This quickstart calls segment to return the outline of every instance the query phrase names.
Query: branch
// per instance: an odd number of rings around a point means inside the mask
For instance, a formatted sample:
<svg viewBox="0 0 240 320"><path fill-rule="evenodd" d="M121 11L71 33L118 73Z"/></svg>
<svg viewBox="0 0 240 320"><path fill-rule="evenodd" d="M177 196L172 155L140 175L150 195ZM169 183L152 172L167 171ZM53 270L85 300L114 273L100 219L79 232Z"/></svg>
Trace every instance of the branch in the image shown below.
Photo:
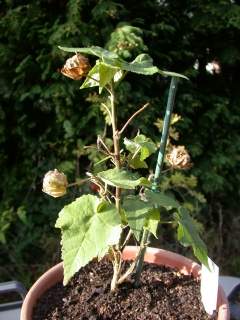
<svg viewBox="0 0 240 320"><path fill-rule="evenodd" d="M83 150L84 149L94 149L108 156L110 156L109 153L102 149L100 149L96 146L94 145L90 145L88 146L84 146Z"/></svg>
<svg viewBox="0 0 240 320"><path fill-rule="evenodd" d="M113 155L107 146L104 142L100 135L98 135L97 138L97 146L98 148L98 145L100 150L100 145L102 145L110 156Z"/></svg>
<svg viewBox="0 0 240 320"><path fill-rule="evenodd" d="M130 117L122 128L119 132L119 134L122 134L123 132L131 121L140 113L146 109L149 105L149 103L146 103L144 106L137 111Z"/></svg>
<svg viewBox="0 0 240 320"><path fill-rule="evenodd" d="M130 239L132 235L132 230L130 229L123 244L121 247L121 251L122 250Z"/></svg>
<svg viewBox="0 0 240 320"><path fill-rule="evenodd" d="M134 260L134 261L130 266L128 270L118 279L117 283L118 285L124 282L128 277L129 276L132 274L135 268L136 264L136 260Z"/></svg>
<svg viewBox="0 0 240 320"><path fill-rule="evenodd" d="M68 187L71 187L84 184L86 182L90 180L89 178L85 178L87 179L83 179L79 181L77 181L73 183L68 184L67 188Z"/></svg>

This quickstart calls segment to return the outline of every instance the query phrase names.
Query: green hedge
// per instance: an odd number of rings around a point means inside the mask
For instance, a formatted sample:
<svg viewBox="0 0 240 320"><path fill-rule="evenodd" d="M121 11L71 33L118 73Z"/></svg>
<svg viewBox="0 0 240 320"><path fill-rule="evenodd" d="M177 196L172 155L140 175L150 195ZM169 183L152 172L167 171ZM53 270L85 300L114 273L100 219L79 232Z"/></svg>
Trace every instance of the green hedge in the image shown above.
<svg viewBox="0 0 240 320"><path fill-rule="evenodd" d="M64 78L59 71L67 55L57 49L57 45L70 46L100 45L116 51L126 59L131 59L141 52L148 52L160 68L182 73L191 78L189 82L183 81L179 89L175 111L183 117L177 126L180 136L180 143L187 146L193 158L194 166L191 172L198 177L201 191L205 193L214 212L211 216L214 224L219 222L218 207L231 209L239 199L240 109L239 73L240 69L240 7L228 0L215 1L211 0L171 1L166 0L152 1L67 0L40 0L22 1L6 0L1 4L0 39L0 163L1 170L0 193L0 271L2 280L8 278L14 273L29 283L32 278L26 273L28 262L35 272L48 257L51 261L56 258L47 256L58 249L52 228L58 210L66 200L53 201L41 193L41 180L44 173L55 167L63 170L72 178L83 176L89 165L82 144L93 144L96 133L103 133L101 109L93 92L79 92L79 83ZM152 106L149 112L135 121L131 128L133 134L140 128L146 134L157 138L159 134L154 122L162 115L170 80L159 77L141 78L130 76L119 89L120 97L118 102L123 117L129 115L146 101L150 101ZM205 65L214 59L220 61L222 73L213 75L206 72ZM231 219L226 221L225 230L231 227L231 222L234 217L231 212ZM198 70L192 68L197 59L199 66ZM93 154L87 154L90 161Z"/></svg>

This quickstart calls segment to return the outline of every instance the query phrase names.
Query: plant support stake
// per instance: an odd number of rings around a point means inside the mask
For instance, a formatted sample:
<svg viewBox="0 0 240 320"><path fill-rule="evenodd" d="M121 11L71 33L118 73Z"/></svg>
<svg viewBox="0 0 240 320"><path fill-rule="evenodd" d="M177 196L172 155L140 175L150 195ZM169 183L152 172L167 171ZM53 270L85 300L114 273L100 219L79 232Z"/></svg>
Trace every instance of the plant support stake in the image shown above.
<svg viewBox="0 0 240 320"><path fill-rule="evenodd" d="M178 82L178 78L172 77L169 90L167 105L165 114L164 119L162 132L159 151L155 171L154 177L151 189L156 192L158 191L159 182L164 161L165 154L167 142L169 134L169 130L171 122L171 117L174 105L177 88ZM141 251L139 257L136 268L135 281L135 285L138 286L142 270L145 252L146 252L146 245L149 239L150 233L148 230L144 229L143 234L141 239L140 248Z"/></svg>

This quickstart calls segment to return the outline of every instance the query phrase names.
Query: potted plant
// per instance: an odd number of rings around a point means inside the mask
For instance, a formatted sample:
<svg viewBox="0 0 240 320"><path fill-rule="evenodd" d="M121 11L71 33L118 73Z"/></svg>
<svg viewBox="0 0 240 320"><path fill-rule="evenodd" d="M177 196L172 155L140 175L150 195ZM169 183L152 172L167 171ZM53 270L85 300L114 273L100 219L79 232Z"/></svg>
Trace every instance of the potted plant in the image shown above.
<svg viewBox="0 0 240 320"><path fill-rule="evenodd" d="M99 195L90 194L81 196L61 210L55 226L61 229L62 238L61 242L63 263L54 267L41 277L31 289L23 305L21 316L21 320L29 320L36 319L33 315L33 308L40 296L50 288L63 279L63 284L67 285L72 277L82 268L89 273L84 281L91 282L92 273L86 269L86 265L94 259L103 260L104 278L110 269L104 265L109 261L112 265L112 277L107 286L108 298L116 297L122 289L124 282L135 292L141 287L141 277L143 270L144 260L149 262L174 268L173 274L174 280L167 280L171 283L182 277L175 269L187 274L192 274L197 279L200 275L200 266L188 259L173 253L158 249L148 248L151 234L156 237L158 225L162 223L173 224L177 229L177 238L183 244L192 246L195 255L201 263L208 266L208 259L206 246L200 237L194 222L187 210L177 199L160 191L159 186L168 138L170 122L179 78L186 78L179 74L163 71L154 65L150 56L146 54L140 54L135 60L130 63L120 58L117 54L99 47L79 48L59 48L75 55L68 59L61 71L66 76L75 80L85 79L80 88L98 87L99 93L106 97L106 101L102 103L112 128L112 146L106 143L105 139L98 135L97 142L97 151L105 156L100 161L106 165L106 170L98 172L87 172L88 178L77 183L90 182ZM146 159L156 152L156 146L151 139L139 133L134 137L124 137L128 125L142 112L148 107L149 102L139 109L120 127L117 120L116 89L128 72L144 75L160 74L171 78L168 101L164 120L159 152L154 176L143 177L138 172L147 167ZM69 185L64 174L55 169L45 175L43 183L43 191L54 197L59 197L65 194ZM166 158L173 168L185 169L191 166L190 158L186 150L183 146L173 148ZM219 292L217 319L225 319L229 317L226 299L220 287ZM91 314L85 315L80 319L109 319L109 315L104 314L107 308L104 304ZM92 69L87 58L81 54L91 55L97 58ZM153 270L157 289L163 285ZM136 247L126 247L131 238L135 239ZM140 308L137 312L137 319L142 319L146 311L139 313ZM100 300L101 289L97 289L94 292ZM148 319L161 319L156 317L151 314ZM168 220L161 218L162 211ZM130 261L128 265L124 264L125 259ZM115 319L126 319L118 315ZM93 262L94 272L97 263ZM181 319L178 316L170 319Z"/></svg>

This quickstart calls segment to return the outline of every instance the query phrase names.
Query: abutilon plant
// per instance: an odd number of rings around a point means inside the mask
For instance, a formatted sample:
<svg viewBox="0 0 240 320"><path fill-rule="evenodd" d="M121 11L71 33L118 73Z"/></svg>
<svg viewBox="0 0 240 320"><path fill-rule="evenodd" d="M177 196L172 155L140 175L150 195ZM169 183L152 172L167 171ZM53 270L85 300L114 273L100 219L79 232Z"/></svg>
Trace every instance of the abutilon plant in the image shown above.
<svg viewBox="0 0 240 320"><path fill-rule="evenodd" d="M152 58L146 54L140 54L130 63L122 59L117 53L106 50L100 47L93 46L86 48L72 48L60 47L61 50L76 54L67 60L64 66L61 70L62 74L74 80L84 80L79 89L98 87L98 93L107 99L102 105L110 120L112 131L112 149L105 143L105 137L97 137L97 148L103 157L101 161L106 163L107 170L87 174L87 178L77 183L90 183L97 195L88 194L80 196L61 210L55 226L61 229L62 239L62 256L64 268L64 284L66 284L72 276L94 258L100 259L106 255L113 263L113 276L110 290L115 291L119 285L129 277L134 277L136 286L140 280L145 250L149 244L151 234L157 238L157 229L159 224L171 223L177 226L177 238L183 245L191 245L195 255L203 264L207 265L207 250L197 231L194 222L186 208L177 199L159 190L160 183L169 133L169 129L179 78L186 79L185 76L173 72L163 71L153 64ZM155 154L157 150L156 144L148 137L139 132L135 137L124 137L127 128L136 117L150 106L150 102L146 101L121 127L118 122L119 107L116 100L117 87L130 71L141 76L152 76L159 74L165 77L170 77L171 81L155 173L153 178L140 175L141 169L148 168L147 159ZM53 196L61 196L65 194L66 188L74 184L68 185L66 178L63 173L54 171L46 174L44 181L43 191ZM167 160L174 169L188 169L191 165L190 157L183 145L175 148L167 156ZM133 236L139 247L137 256L126 271L122 271L122 251ZM83 55L91 55L97 59L91 69L88 59ZM162 220L160 213L164 209L168 215L168 221Z"/></svg>

